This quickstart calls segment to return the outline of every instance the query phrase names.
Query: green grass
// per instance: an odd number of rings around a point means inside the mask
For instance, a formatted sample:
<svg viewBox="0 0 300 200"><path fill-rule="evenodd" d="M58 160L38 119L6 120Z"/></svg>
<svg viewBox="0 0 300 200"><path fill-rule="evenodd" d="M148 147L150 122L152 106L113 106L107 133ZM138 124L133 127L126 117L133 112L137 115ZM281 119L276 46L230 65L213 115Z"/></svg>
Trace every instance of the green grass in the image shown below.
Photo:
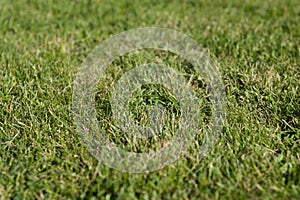
<svg viewBox="0 0 300 200"><path fill-rule="evenodd" d="M21 0L15 1L1 0L0 5L0 192L0 199L73 199L78 198L93 199L218 199L300 199L300 193L300 47L300 4L297 0L215 1L146 1L120 1L113 3L106 1L39 1ZM172 165L161 170L145 174L128 174L111 169L100 163L89 154L74 131L72 108L73 82L82 62L91 50L113 34L126 30L146 26L153 26L170 28L188 34L197 41L213 55L223 79L226 91L227 105L227 121L224 127L221 138L207 157L196 157L196 151L191 148L191 152ZM111 85L123 72L118 71L118 63L128 67L132 64L144 63L153 58L151 52L114 63L109 72L108 80L100 82L98 102L98 116L110 118L108 98L99 98L108 96ZM192 85L200 96L206 92L200 81ZM168 94L159 95L157 91L149 87L151 99L162 98ZM174 65L190 76L192 72L181 63ZM162 55L161 62L174 62L172 55ZM144 96L142 91L137 98Z"/></svg>

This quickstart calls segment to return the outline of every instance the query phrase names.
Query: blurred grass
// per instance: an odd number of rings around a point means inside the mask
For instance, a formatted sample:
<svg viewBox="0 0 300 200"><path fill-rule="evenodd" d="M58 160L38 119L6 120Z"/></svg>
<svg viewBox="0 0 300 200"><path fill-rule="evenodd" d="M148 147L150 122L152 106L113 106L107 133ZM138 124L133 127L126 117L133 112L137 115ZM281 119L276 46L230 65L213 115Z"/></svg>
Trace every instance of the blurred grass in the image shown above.
<svg viewBox="0 0 300 200"><path fill-rule="evenodd" d="M37 1L23 0L13 1L1 0L0 8L0 109L0 198L33 199L99 198L104 199L209 199L213 198L236 199L299 199L300 195L300 116L299 82L300 78L299 54L300 50L300 3L296 0L276 1L228 1L119 1L113 3L109 1ZM113 34L126 30L146 26L156 26L174 29L189 35L210 51L217 63L225 85L228 103L227 114L227 122L221 139L208 157L200 158L185 156L173 165L158 171L147 174L135 175L119 172L98 163L86 150L75 133L71 111L73 81L82 61L94 47Z"/></svg>

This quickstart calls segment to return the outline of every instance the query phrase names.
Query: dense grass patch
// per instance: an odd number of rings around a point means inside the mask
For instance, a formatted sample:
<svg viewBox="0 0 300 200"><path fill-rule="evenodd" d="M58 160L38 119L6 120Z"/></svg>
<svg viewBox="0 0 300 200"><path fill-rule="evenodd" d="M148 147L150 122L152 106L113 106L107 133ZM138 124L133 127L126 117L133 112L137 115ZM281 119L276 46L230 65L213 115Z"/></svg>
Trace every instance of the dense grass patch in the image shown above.
<svg viewBox="0 0 300 200"><path fill-rule="evenodd" d="M2 0L0 6L0 116L0 198L32 199L36 198L61 199L69 198L138 199L204 199L219 198L236 199L255 198L278 199L299 199L300 195L300 64L300 5L297 0L215 1L120 1L116 2L92 0L88 1L34 1L24 0L14 1ZM71 110L72 102L73 82L82 62L91 50L111 35L125 30L146 26L156 26L174 29L191 36L210 52L218 65L226 89L227 105L227 120L220 140L207 157L197 157L197 143L193 144L189 153L174 164L159 171L137 175L123 173L109 168L97 162L87 151L75 133ZM116 61L107 72L109 78L100 81L97 105L99 119L110 120L109 97L112 85L124 71L119 70L121 65L125 71L136 65L155 60L174 67L186 75L188 81L194 72L183 61L175 59L173 55L159 54L150 51L146 54L141 54ZM176 102L167 91L154 89L150 86L136 95L136 101L132 100L132 106L138 109L138 99L144 97L153 100L168 97L163 103L169 103L170 110L176 110ZM209 104L205 97L207 93L201 77L193 77L193 87L203 102L204 121L209 118ZM141 120L140 111L135 110L137 120Z"/></svg>

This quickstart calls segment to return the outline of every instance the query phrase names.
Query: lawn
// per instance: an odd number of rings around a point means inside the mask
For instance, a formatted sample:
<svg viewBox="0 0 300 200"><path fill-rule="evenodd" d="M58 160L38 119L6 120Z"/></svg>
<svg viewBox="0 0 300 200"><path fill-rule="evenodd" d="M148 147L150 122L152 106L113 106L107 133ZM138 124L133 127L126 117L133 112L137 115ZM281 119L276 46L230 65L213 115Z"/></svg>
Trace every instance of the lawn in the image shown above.
<svg viewBox="0 0 300 200"><path fill-rule="evenodd" d="M300 199L300 23L300 4L298 0L210 1L187 0L163 1L154 0L126 1L91 0L61 1L56 0L42 1L19 0L14 1L0 0L0 110L0 199L216 199ZM199 156L199 146L202 142L201 131L206 130L210 115L210 103L207 99L208 92L199 74L194 76L192 66L170 53L146 50L139 53L126 55L113 62L106 73L107 77L99 82L98 92L95 96L98 119L113 142L130 151L145 152L152 148L157 150L159 142L141 141L138 146L114 128L109 100L112 87L123 74L134 67L147 62L158 62L163 63L185 74L187 79L194 79L192 86L202 104L203 125L188 152L174 163L160 170L147 173L135 174L123 172L107 167L92 156L83 144L76 132L73 118L72 101L74 82L76 75L85 59L96 46L113 35L128 30L142 27L162 27L172 29L188 35L199 43L210 55L216 64L221 75L226 94L226 119L220 138L207 156ZM147 105L153 101L163 103L171 114L178 111L180 106L170 91L158 85L145 85L141 91L136 91L130 105L135 118L142 123L147 116Z"/></svg>

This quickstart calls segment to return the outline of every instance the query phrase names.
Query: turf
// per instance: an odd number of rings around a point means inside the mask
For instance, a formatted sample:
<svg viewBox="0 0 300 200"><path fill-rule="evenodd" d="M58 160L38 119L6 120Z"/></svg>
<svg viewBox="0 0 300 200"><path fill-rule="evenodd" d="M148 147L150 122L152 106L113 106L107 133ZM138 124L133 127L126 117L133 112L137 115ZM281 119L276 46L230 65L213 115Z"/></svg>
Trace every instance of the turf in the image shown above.
<svg viewBox="0 0 300 200"><path fill-rule="evenodd" d="M1 0L0 5L0 120L0 199L77 199L219 199L300 199L300 65L300 4L297 0L213 1L120 1L116 2L91 0L87 1L37 1L21 0L15 1ZM73 82L83 60L96 46L113 34L130 29L147 26L166 27L188 34L210 52L218 66L225 86L227 102L227 121L223 129L222 136L208 156L198 158L195 149L172 165L158 171L142 174L130 174L114 170L98 162L85 148L74 130L72 111ZM107 80L101 81L97 98L98 118L110 120L110 110L108 99L111 84L124 72L120 71L117 64L127 67L154 59L156 54L150 51L136 56L129 56L113 64ZM170 96L163 88L156 90L151 86L146 86L131 102L136 119L143 121L141 111L146 111L145 105L138 103L140 99L156 100ZM200 97L206 95L201 81L192 85ZM178 63L173 65L190 76L192 72L182 64ZM162 54L161 61L169 60L174 64L174 56ZM170 110L176 110L176 100L168 98L171 103ZM209 120L209 109L206 113Z"/></svg>

